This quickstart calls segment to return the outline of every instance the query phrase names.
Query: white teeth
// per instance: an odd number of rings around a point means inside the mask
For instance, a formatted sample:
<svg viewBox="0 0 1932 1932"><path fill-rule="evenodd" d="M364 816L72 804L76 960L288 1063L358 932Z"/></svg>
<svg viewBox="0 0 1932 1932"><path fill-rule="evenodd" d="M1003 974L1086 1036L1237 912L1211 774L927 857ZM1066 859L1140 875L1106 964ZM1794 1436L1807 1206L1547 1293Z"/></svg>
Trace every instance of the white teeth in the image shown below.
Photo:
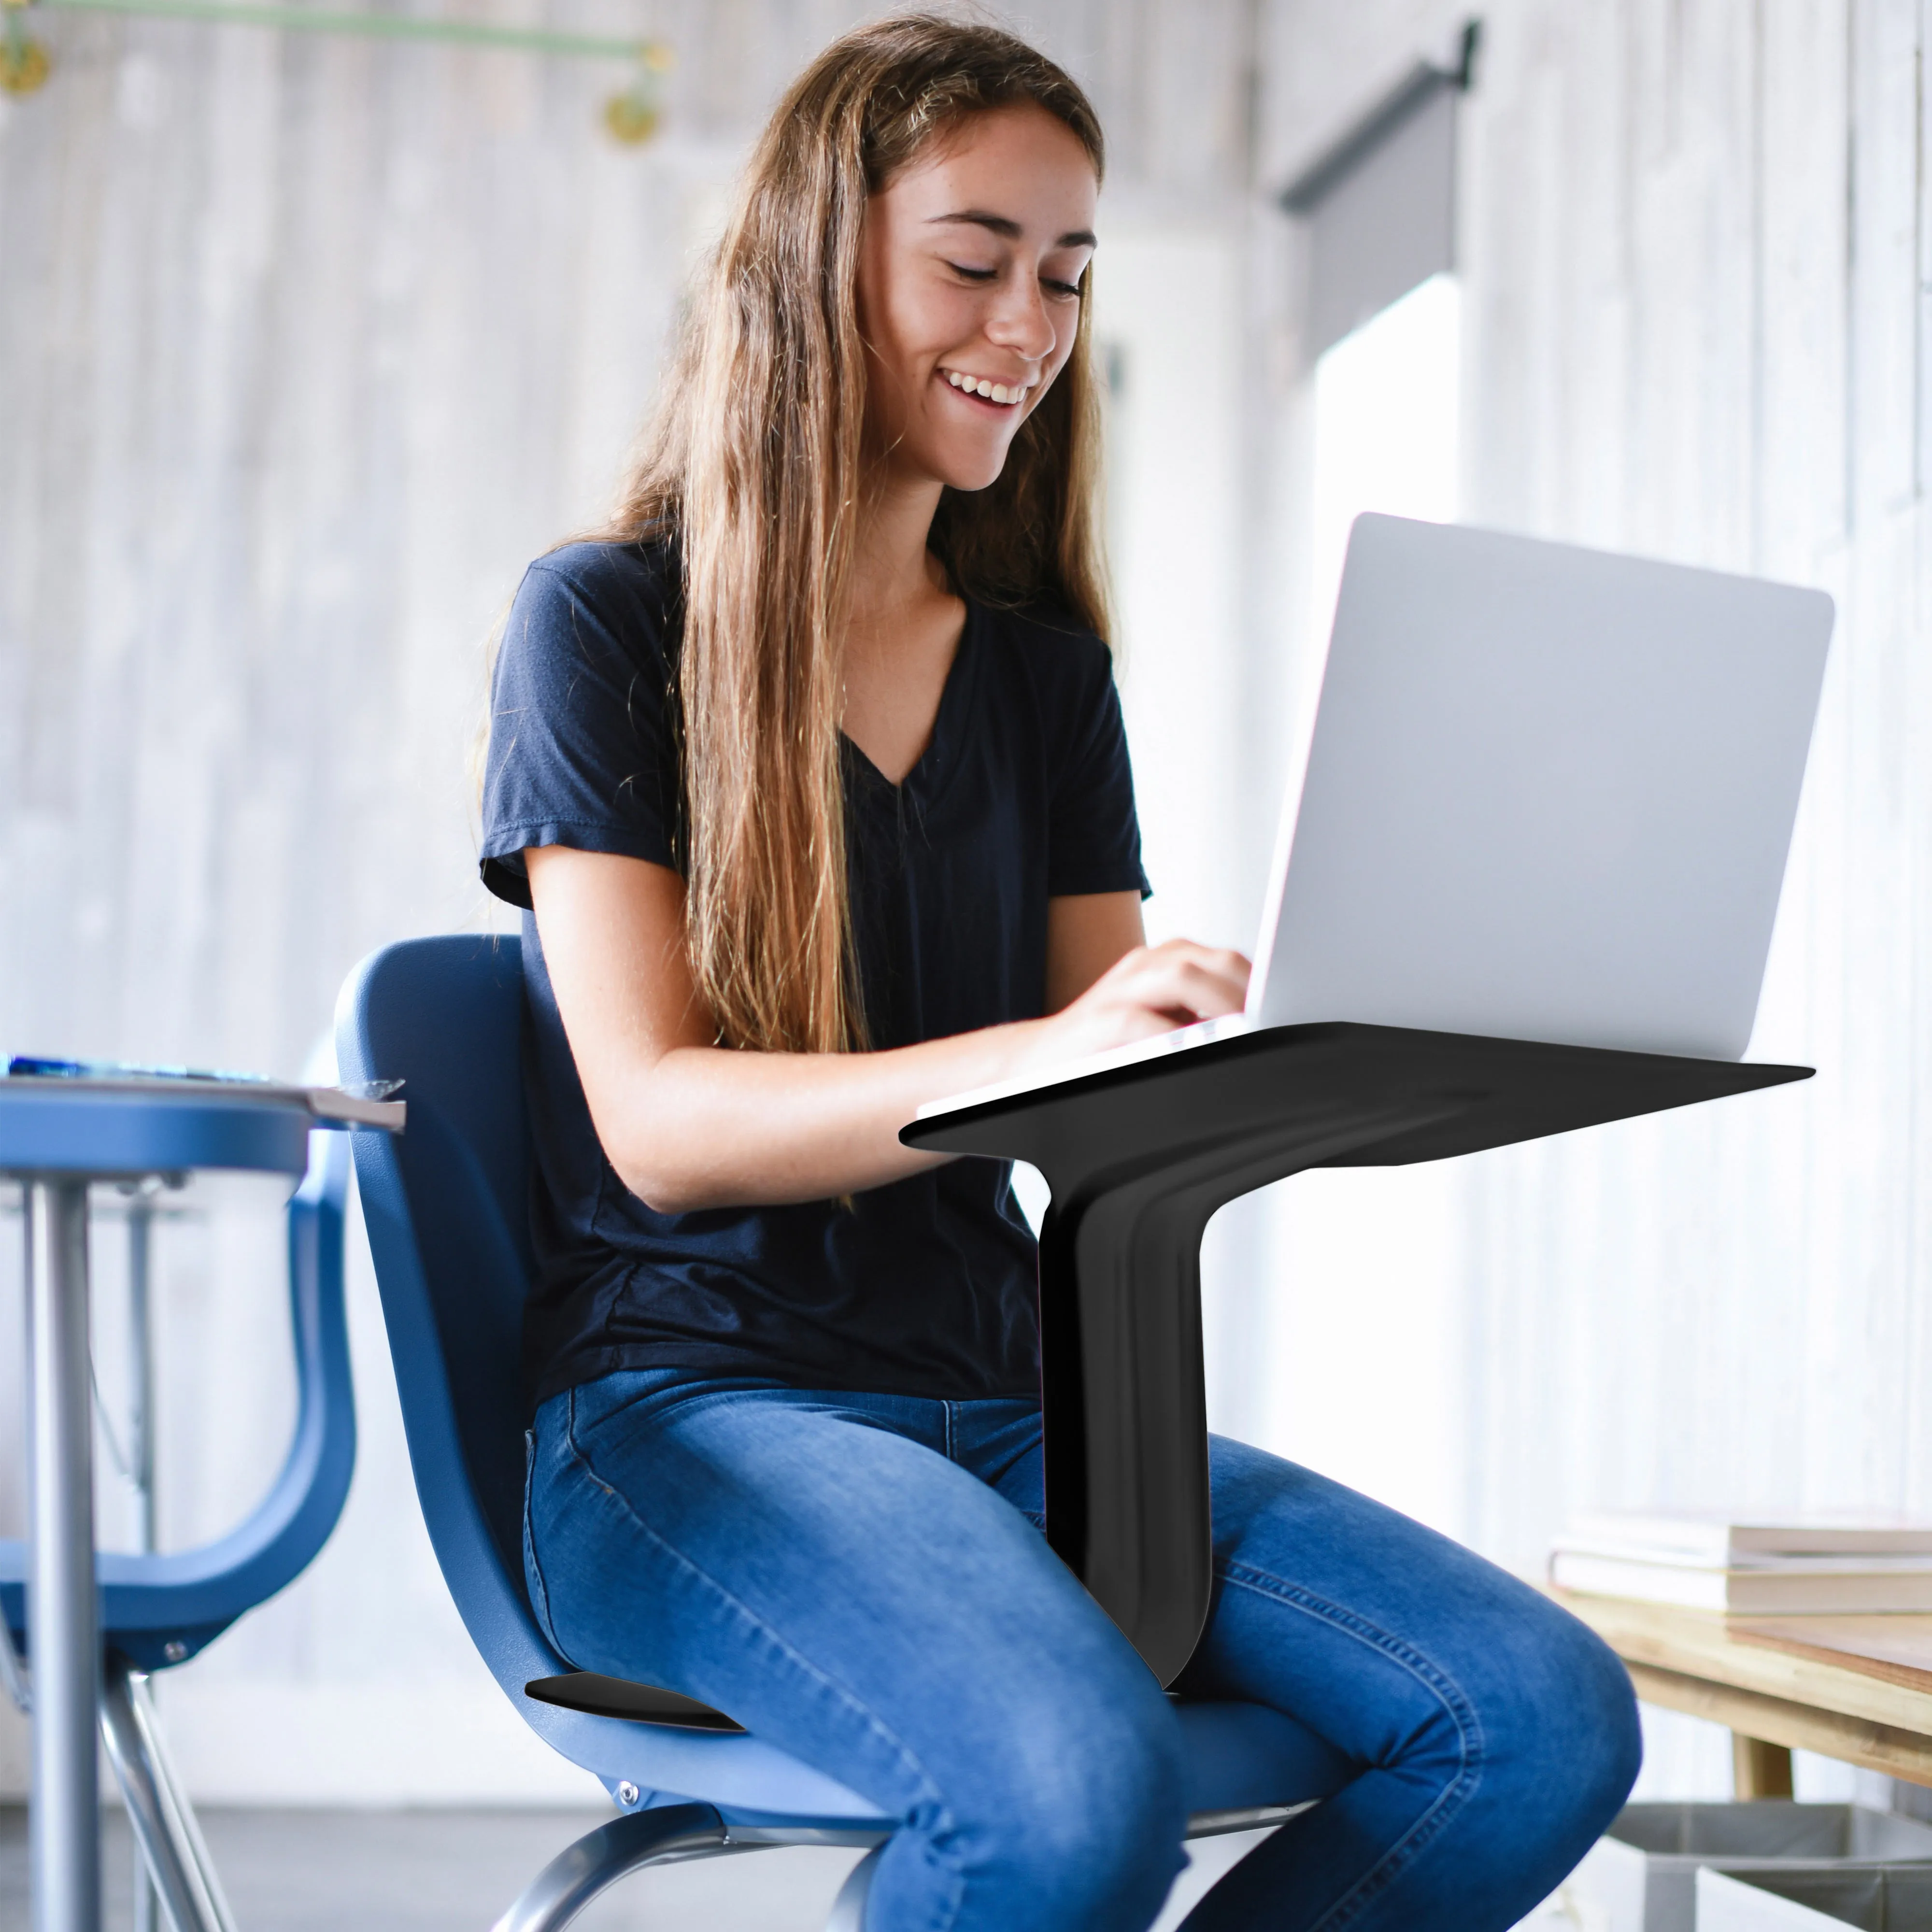
<svg viewBox="0 0 1932 1932"><path fill-rule="evenodd" d="M977 395L1003 405L1017 404L1023 400L1027 392L1027 385L1002 386L988 379L971 377L950 369L943 371L950 385L967 393Z"/></svg>

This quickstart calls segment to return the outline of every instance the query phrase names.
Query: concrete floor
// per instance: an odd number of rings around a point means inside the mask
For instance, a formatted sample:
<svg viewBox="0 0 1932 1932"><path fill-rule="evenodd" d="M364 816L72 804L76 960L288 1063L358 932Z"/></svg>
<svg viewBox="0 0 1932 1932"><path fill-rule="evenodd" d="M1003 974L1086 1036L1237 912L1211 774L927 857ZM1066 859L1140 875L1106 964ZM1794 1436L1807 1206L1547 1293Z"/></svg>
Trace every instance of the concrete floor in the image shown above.
<svg viewBox="0 0 1932 1932"><path fill-rule="evenodd" d="M200 1821L242 1932L488 1932L530 1877L572 1839L611 1814L550 1811L248 1810L207 1808ZM856 1853L800 1847L673 1865L640 1874L614 1888L575 1922L572 1932L820 1932ZM1158 1924L1169 1932L1209 1885L1257 1841L1260 1834L1201 1841ZM0 1807L0 1928L28 1924L25 1811ZM130 1932L131 1844L122 1813L105 1814L106 1932Z"/></svg>
<svg viewBox="0 0 1932 1932"><path fill-rule="evenodd" d="M207 1808L199 1815L241 1932L488 1932L531 1876L572 1840L612 1814L555 1811L250 1810ZM797 1847L676 1864L641 1873L616 1887L574 1922L572 1932L820 1932L856 1853ZM1152 1932L1173 1932L1207 1888L1266 1834L1249 1833L1199 1840ZM26 1815L22 1807L0 1805L0 1928L28 1924ZM131 1932L131 1844L123 1813L111 1808L104 1814L105 1932ZM1517 1932L1574 1932L1578 1921L1561 1894L1517 1928Z"/></svg>

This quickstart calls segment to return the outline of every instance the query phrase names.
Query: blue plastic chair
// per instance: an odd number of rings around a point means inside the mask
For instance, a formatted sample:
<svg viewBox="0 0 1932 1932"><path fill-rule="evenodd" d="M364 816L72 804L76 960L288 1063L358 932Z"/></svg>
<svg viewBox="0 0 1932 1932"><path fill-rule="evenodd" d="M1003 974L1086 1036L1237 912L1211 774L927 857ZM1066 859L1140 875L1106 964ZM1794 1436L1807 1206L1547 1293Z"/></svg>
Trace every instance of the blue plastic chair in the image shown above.
<svg viewBox="0 0 1932 1932"><path fill-rule="evenodd" d="M343 1294L343 1229L350 1155L346 1134L318 1129L309 1136L309 1168L287 1209L288 1274L298 1405L292 1442L278 1474L260 1503L238 1528L215 1542L186 1551L153 1553L100 1551L96 1560L104 1661L100 1712L103 1735L152 1879L179 1932L232 1932L232 1922L188 1800L171 1768L146 1690L147 1674L184 1664L242 1616L280 1591L304 1570L333 1532L349 1489L355 1460L356 1426ZM26 1545L0 1540L0 1611L16 1651L27 1653Z"/></svg>
<svg viewBox="0 0 1932 1932"><path fill-rule="evenodd" d="M547 1743L602 1780L625 1815L578 1840L541 1874L499 1923L497 1932L554 1932L610 1882L650 1862L791 1844L881 1844L896 1825L862 1797L693 1700L656 1688L574 1671L545 1642L526 1599L521 1552L526 1408L520 1370L521 1314L534 1268L527 1226L531 1156L520 1084L524 998L519 940L462 935L407 940L375 952L352 974L338 1006L338 1055L345 1082L401 1080L409 1116L405 1134L352 1136L358 1185L383 1306L416 1486L436 1554L466 1628L506 1696ZM1275 1823L1330 1792L1334 1772L1327 1750L1279 1714L1250 1704L1202 1703L1180 1707L1190 1753L1190 1836ZM835 1907L831 1925L857 1930L875 1854L858 1866Z"/></svg>

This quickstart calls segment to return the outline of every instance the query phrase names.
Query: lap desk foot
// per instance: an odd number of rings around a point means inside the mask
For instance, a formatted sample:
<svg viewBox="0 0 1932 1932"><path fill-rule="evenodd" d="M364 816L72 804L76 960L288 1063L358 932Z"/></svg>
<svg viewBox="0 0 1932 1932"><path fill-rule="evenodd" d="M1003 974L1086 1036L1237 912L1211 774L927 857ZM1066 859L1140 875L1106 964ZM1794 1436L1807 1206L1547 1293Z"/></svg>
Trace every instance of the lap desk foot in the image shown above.
<svg viewBox="0 0 1932 1932"><path fill-rule="evenodd" d="M1264 1184L1311 1168L1400 1165L1459 1155L1799 1080L1811 1070L1343 1023L1268 1027L1169 1054L992 1097L966 1096L926 1111L900 1136L913 1148L1027 1161L1042 1172L1053 1196L1041 1232L1038 1264L1048 1540L1137 1648L1163 1684L1172 1683L1191 1656L1208 1615L1212 1579L1208 1452L1199 1304L1199 1245L1209 1218L1226 1203Z"/></svg>

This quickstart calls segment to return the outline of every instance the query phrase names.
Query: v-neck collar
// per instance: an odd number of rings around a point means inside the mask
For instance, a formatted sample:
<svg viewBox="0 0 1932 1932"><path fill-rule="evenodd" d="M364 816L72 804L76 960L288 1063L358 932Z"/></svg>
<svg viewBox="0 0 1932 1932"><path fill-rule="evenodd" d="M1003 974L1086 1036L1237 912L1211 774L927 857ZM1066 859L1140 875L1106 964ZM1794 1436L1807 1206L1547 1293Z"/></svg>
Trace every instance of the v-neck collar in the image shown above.
<svg viewBox="0 0 1932 1932"><path fill-rule="evenodd" d="M898 797L912 794L929 796L952 762L951 754L958 729L958 716L967 701L970 672L967 660L974 655L980 614L976 602L964 598L966 616L942 689L928 740L916 760L897 784L889 779L856 742L841 729L841 745L872 785Z"/></svg>

